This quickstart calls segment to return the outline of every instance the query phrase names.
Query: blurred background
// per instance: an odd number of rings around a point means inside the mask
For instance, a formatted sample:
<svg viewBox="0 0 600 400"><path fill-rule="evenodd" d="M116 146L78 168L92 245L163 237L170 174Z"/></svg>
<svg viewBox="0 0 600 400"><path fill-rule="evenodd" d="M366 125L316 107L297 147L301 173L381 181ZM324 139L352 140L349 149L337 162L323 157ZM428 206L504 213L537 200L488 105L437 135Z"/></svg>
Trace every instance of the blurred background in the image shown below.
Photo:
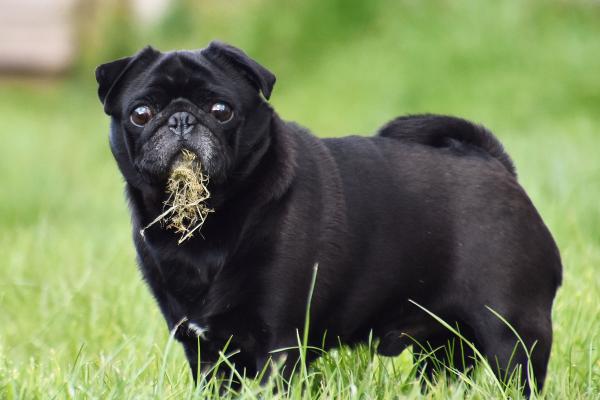
<svg viewBox="0 0 600 400"><path fill-rule="evenodd" d="M203 47L214 38L239 46L278 76L271 102L283 118L299 122L321 136L369 134L396 115L427 112L457 115L483 124L496 133L516 162L519 178L557 239L565 262L565 282L555 306L555 344L549 382L550 390L596 394L600 387L599 337L600 239L600 2L594 0L430 1L404 0L227 0L0 0L0 389L32 395L86 389L93 395L103 396L105 388L91 385L92 378L104 379L109 387L135 387L151 377L167 334L158 310L136 271L122 180L108 148L108 121L96 96L95 65L132 54L148 43L162 50ZM179 351L173 361L173 369L185 364Z"/></svg>

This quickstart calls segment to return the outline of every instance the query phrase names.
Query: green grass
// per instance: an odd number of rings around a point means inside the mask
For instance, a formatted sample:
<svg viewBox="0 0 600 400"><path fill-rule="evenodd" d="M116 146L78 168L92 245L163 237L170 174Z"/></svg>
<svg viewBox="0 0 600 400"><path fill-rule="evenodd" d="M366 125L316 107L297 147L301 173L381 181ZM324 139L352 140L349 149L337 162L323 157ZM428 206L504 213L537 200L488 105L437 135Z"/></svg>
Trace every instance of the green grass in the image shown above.
<svg viewBox="0 0 600 400"><path fill-rule="evenodd" d="M295 2L284 10L277 2L250 2L237 11L218 5L192 14L201 22L192 35L175 34L167 24L154 31L140 32L129 46L139 47L149 41L163 47L199 47L215 36L245 48L278 75L272 102L283 117L301 122L323 136L370 132L395 115L425 111L460 115L485 124L499 136L516 162L520 180L554 234L564 260L564 282L554 306L554 343L544 397L551 399L600 397L600 116L600 8L597 3L582 1L432 2L388 1L353 11L337 0L321 10L317 1ZM102 48L79 65L76 78L57 83L1 82L0 90L0 398L203 398L218 391L214 379L194 389L181 348L170 341L162 316L136 270L127 209L122 191L123 183L106 144L108 123L96 98L91 65L106 60ZM393 360L372 356L370 346L333 351L299 377L309 388L302 393L299 383L292 385L291 398L421 398L420 388L408 351ZM505 394L482 368L473 376L432 384L426 397L484 399L515 394L510 387ZM271 398L272 391L249 379L242 392L242 398Z"/></svg>

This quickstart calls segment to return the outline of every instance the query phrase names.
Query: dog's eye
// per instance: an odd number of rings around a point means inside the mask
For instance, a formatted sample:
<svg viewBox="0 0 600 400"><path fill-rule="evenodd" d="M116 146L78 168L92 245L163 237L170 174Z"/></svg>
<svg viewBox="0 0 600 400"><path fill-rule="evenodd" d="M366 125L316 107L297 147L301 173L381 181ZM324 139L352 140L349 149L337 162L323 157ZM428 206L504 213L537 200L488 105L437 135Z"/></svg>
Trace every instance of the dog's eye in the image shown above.
<svg viewBox="0 0 600 400"><path fill-rule="evenodd" d="M142 127L148 123L152 118L155 114L154 110L148 106L140 106L136 108L131 112L130 119L133 124L139 127Z"/></svg>
<svg viewBox="0 0 600 400"><path fill-rule="evenodd" d="M217 102L211 106L210 112L219 122L223 123L227 122L231 119L233 115L233 111L231 107L227 104L222 102Z"/></svg>

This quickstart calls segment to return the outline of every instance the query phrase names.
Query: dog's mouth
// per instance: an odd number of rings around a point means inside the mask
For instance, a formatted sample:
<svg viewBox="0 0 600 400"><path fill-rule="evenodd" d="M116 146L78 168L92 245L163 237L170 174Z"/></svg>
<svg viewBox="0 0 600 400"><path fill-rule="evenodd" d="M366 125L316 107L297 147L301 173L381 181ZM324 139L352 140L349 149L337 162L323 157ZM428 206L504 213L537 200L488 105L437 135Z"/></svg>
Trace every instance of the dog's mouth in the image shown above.
<svg viewBox="0 0 600 400"><path fill-rule="evenodd" d="M208 175L204 172L201 162L195 153L186 149L184 149L173 157L165 189L167 199L164 203L163 213L156 218L139 232L143 235L146 229L159 222L180 235L179 244L192 237L195 232L200 230L207 217L213 210L208 207L206 202L211 197L207 186L209 179Z"/></svg>
<svg viewBox="0 0 600 400"><path fill-rule="evenodd" d="M198 156L193 150L186 147L182 147L174 151L170 158L167 164L165 175L170 175L173 171L175 169L183 164L187 164L191 168L201 168L201 164L198 158Z"/></svg>

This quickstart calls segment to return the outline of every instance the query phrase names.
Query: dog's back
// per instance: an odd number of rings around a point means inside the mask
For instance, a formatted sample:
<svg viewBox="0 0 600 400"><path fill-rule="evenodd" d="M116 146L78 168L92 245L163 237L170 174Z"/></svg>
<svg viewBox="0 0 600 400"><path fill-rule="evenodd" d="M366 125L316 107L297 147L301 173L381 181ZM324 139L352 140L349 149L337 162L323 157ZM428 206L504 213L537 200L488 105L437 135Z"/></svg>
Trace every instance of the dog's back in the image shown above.
<svg viewBox="0 0 600 400"><path fill-rule="evenodd" d="M516 170L511 159L498 139L488 130L483 126L474 124L466 120L454 117L426 114L424 115L404 116L394 119L380 129L377 135L439 148L446 147L454 148L459 151L481 151L501 162L512 175L516 177Z"/></svg>

